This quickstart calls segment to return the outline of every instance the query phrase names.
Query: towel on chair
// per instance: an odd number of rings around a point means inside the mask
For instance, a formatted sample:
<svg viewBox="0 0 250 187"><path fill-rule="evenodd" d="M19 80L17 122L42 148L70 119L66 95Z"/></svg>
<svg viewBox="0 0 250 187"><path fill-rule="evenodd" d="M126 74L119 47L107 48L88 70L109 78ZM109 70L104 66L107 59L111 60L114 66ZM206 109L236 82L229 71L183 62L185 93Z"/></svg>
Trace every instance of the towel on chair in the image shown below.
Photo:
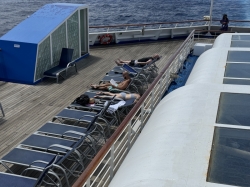
<svg viewBox="0 0 250 187"><path fill-rule="evenodd" d="M107 111L110 113L114 113L119 107L123 106L126 102L124 101L120 101L116 104L112 105L110 105Z"/></svg>

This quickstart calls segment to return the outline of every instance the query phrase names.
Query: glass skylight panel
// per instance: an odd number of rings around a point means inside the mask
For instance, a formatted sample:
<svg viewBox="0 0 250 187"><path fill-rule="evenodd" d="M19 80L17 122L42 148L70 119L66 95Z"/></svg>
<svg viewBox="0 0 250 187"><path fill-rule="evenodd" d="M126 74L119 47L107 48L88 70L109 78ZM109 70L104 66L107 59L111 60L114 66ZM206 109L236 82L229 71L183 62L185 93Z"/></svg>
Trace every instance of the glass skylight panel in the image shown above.
<svg viewBox="0 0 250 187"><path fill-rule="evenodd" d="M244 126L250 126L250 94L229 93L224 93L223 91L220 96L219 104L218 108L217 115L216 123L223 124L235 125Z"/></svg>
<svg viewBox="0 0 250 187"><path fill-rule="evenodd" d="M250 40L250 35L233 35L232 38L232 40Z"/></svg>
<svg viewBox="0 0 250 187"><path fill-rule="evenodd" d="M229 84L244 85L250 85L250 80L244 79L230 79L224 78L223 80L223 84Z"/></svg>
<svg viewBox="0 0 250 187"><path fill-rule="evenodd" d="M250 78L250 62L249 64L247 63L227 63L226 66L224 77L228 77L243 78Z"/></svg>
<svg viewBox="0 0 250 187"><path fill-rule="evenodd" d="M215 127L215 131L213 141L208 173L207 180L209 182L230 185L245 187L250 187L250 178L249 180L250 172L250 130L236 129L229 128Z"/></svg>
<svg viewBox="0 0 250 187"><path fill-rule="evenodd" d="M230 51L229 50L228 55L227 61L230 62L250 62L250 51Z"/></svg>
<svg viewBox="0 0 250 187"><path fill-rule="evenodd" d="M246 48L250 48L250 40L248 41L231 41L231 47L235 47Z"/></svg>

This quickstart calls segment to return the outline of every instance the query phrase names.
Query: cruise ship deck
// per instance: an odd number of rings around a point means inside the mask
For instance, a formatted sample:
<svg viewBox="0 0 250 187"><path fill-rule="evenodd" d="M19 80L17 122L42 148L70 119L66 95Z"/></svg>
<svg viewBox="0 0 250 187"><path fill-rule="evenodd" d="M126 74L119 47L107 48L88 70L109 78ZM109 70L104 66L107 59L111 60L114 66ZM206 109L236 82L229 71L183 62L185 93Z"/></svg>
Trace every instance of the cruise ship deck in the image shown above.
<svg viewBox="0 0 250 187"><path fill-rule="evenodd" d="M115 66L114 60L118 58L125 59L135 59L157 53L163 57L157 62L157 66L161 69L170 57L178 48L185 39L161 41L147 43L149 42L106 46L95 46L90 49L90 55L77 63L78 73L74 74L74 70L70 71L67 80L60 79L59 84L57 84L55 79L46 79L34 86L30 85L0 82L0 101L4 109L5 117L0 119L0 157L4 156L8 152L31 134L41 127L45 123L51 120L53 116L60 112L64 108L68 106L76 97L88 90L89 85L92 83L98 83L101 78L110 70Z"/></svg>

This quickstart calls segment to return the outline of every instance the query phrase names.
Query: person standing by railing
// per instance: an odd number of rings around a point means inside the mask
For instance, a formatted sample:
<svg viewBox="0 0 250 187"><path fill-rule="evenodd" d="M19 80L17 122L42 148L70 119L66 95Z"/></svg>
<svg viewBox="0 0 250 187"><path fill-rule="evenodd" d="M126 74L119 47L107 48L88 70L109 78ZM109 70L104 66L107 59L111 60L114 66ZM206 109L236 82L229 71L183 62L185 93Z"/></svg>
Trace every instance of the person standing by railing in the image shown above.
<svg viewBox="0 0 250 187"><path fill-rule="evenodd" d="M228 29L229 18L228 20L227 15L228 14L224 14L222 20L220 20L220 22L222 25L220 30L225 31L229 30Z"/></svg>

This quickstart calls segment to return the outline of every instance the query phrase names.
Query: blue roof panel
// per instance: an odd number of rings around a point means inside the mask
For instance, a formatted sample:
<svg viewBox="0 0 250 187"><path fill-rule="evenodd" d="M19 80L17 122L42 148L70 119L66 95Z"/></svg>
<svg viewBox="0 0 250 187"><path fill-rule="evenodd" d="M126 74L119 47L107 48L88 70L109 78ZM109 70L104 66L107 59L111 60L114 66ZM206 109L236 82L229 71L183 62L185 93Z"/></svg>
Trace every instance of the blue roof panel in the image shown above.
<svg viewBox="0 0 250 187"><path fill-rule="evenodd" d="M58 3L54 3L52 4L48 4L44 6L33 14L30 17L23 21L3 36L0 39L1 40L15 41L18 42L33 43L37 44L42 40L63 22L80 7L85 5L79 4Z"/></svg>

